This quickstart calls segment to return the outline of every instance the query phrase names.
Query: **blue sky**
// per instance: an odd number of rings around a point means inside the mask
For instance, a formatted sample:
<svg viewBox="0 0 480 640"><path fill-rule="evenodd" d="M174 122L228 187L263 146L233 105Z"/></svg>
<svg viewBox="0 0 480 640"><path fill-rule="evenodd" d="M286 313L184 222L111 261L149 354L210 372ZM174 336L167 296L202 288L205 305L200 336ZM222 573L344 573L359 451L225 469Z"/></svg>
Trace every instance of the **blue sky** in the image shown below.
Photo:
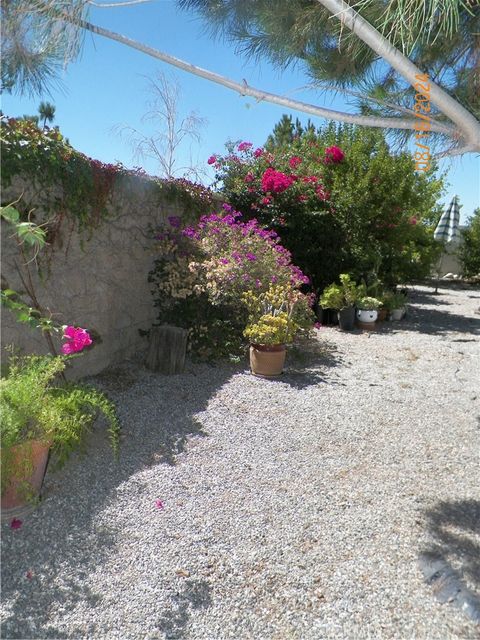
<svg viewBox="0 0 480 640"><path fill-rule="evenodd" d="M101 37L86 34L82 57L65 70L62 77L64 92L56 91L48 99L56 105L55 122L74 147L90 156L106 162L120 161L128 167L143 166L150 174L156 174L158 169L151 160L134 160L131 146L126 138L115 131L115 127L127 124L148 133L148 126L141 123L149 96L146 78L162 72L175 77L181 85L182 93L181 115L194 111L209 121L201 130L202 142L190 148L184 147L179 156L187 161L191 154L195 162L207 169L206 160L214 152L221 153L227 140L247 140L259 146L263 144L274 125L287 110L282 107L242 97L230 90L174 68L134 50ZM244 79L252 86L339 110L352 110L341 98L300 89L308 83L308 79L300 67L279 71L265 61L258 63L235 54L233 46L227 43L214 42L205 31L203 24L195 14L178 11L173 0L160 0L134 6L92 10L91 21L197 65L227 76L240 82ZM470 154L460 158L442 161L441 170L448 171L448 185L443 201L447 204L456 193L460 196L463 222L480 203L480 162L477 156ZM12 116L36 113L40 98L30 99L7 94L2 97L2 112ZM306 122L308 115L293 111L292 116ZM319 118L311 118L317 126L325 122Z"/></svg>

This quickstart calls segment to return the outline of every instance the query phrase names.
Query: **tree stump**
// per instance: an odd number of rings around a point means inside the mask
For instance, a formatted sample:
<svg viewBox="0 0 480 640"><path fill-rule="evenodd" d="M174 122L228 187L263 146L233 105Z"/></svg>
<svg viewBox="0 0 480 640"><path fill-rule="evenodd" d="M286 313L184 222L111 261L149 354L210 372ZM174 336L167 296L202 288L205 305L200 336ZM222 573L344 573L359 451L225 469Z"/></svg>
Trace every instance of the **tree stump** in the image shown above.
<svg viewBox="0 0 480 640"><path fill-rule="evenodd" d="M149 347L146 360L146 366L151 370L170 375L184 372L188 331L182 328L166 325L151 327Z"/></svg>

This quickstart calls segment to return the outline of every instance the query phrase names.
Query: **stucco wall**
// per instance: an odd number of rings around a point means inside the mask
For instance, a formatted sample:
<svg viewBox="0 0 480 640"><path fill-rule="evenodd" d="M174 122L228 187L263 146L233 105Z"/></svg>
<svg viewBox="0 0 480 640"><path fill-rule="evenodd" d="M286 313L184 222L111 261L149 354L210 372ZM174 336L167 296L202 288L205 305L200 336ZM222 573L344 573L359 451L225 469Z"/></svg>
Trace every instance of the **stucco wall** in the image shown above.
<svg viewBox="0 0 480 640"><path fill-rule="evenodd" d="M35 272L34 281L40 304L52 311L59 322L93 329L100 334L102 342L76 360L71 373L72 378L96 373L127 358L140 354L146 347L146 339L141 337L138 329L149 329L156 317L147 277L153 262L152 242L147 233L148 225L155 224L170 215L183 215L180 206L159 202L159 192L148 178L130 176L121 180L113 195L112 219L102 222L89 239L87 234L70 233L69 224L63 225L53 251L49 275L42 281ZM18 323L9 310L2 309L2 346L13 344L25 352L47 353L46 343L40 332ZM20 260L9 225L2 221L2 273L11 289L21 292L22 286L14 267L14 260ZM12 200L25 190L27 194L29 186L18 181L1 194L3 203ZM62 341L55 339L58 347Z"/></svg>

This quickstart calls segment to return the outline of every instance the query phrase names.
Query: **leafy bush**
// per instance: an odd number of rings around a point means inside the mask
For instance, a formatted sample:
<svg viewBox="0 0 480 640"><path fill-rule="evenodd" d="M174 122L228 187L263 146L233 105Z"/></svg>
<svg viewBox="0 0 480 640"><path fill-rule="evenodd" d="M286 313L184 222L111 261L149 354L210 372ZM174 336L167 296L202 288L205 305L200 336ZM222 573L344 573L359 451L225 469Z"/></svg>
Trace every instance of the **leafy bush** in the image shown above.
<svg viewBox="0 0 480 640"><path fill-rule="evenodd" d="M287 144L265 150L244 142L237 145L227 144L227 154L209 158L217 170L217 180L227 200L247 217L256 217L263 224L277 231L283 243L292 253L294 260L311 279L316 290L321 290L328 284L338 279L340 273L349 271L357 281L369 278L372 273L390 287L404 281L427 276L438 255L438 244L433 239L433 223L437 215L436 202L442 192L442 181L432 173L416 173L414 161L409 153L393 154L380 131L350 126L336 126L332 124L316 132L310 127Z"/></svg>
<svg viewBox="0 0 480 640"><path fill-rule="evenodd" d="M351 307L355 304L359 294L355 282L353 283L349 274L340 274L340 286L334 283L328 286L324 291L320 299L320 305L324 308L328 308L340 310Z"/></svg>
<svg viewBox="0 0 480 640"><path fill-rule="evenodd" d="M463 242L459 250L459 255L463 269L463 274L468 277L480 275L480 208L477 208L468 221L468 226L463 232Z"/></svg>
<svg viewBox="0 0 480 640"><path fill-rule="evenodd" d="M250 312L244 295L254 292L258 296L267 293L273 284L290 292L297 290L309 280L296 266L292 265L290 253L280 245L277 233L263 228L254 220L243 222L239 220L240 215L228 205L224 205L223 213L202 216L197 225L181 228L176 220L156 232L158 256L149 275L149 280L153 286L154 303L158 310L158 323L170 323L187 328L190 334L189 347L197 355L204 358L227 356L241 348L242 334Z"/></svg>
<svg viewBox="0 0 480 640"><path fill-rule="evenodd" d="M118 449L119 427L114 407L104 394L93 388L77 384L55 385L56 378L66 369L66 358L62 356L55 357L43 356L11 357L7 377L0 379L0 415L2 426L1 438L2 492L16 472L12 466L12 447L32 440L38 440L50 445L58 466L62 465L74 450L81 447L85 436L89 431L99 411L105 416L109 424L109 432L112 446L115 453Z"/></svg>
<svg viewBox="0 0 480 640"><path fill-rule="evenodd" d="M369 296L364 296L359 298L356 304L357 308L363 310L375 310L381 307L383 303L379 299Z"/></svg>

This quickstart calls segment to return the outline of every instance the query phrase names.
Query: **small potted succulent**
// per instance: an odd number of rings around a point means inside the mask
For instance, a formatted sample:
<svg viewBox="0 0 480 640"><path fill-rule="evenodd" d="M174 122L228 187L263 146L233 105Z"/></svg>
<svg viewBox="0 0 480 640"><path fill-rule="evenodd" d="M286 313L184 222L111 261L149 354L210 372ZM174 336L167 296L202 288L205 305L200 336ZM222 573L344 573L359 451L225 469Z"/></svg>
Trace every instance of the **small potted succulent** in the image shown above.
<svg viewBox="0 0 480 640"><path fill-rule="evenodd" d="M377 320L378 314L378 310L382 304L380 300L376 298L369 296L363 296L358 299L356 304L357 308L357 320L361 323L373 324Z"/></svg>
<svg viewBox="0 0 480 640"><path fill-rule="evenodd" d="M320 304L322 308L329 308L337 310L340 329L348 331L354 329L355 315L355 304L358 297L358 290L356 285L351 279L350 274L340 274L340 285L334 283L328 286L324 291L320 299Z"/></svg>
<svg viewBox="0 0 480 640"><path fill-rule="evenodd" d="M117 452L119 436L119 425L114 406L103 393L91 387L59 380L67 367L67 361L91 342L89 334L81 328L66 327L64 337L68 339L62 350L65 355L53 356L28 355L24 356L11 356L8 363L8 373L0 379L1 459L1 498L2 520L27 514L39 500L42 483L50 454L57 466L61 466L75 449L81 449L86 436L100 412L107 419L112 447Z"/></svg>
<svg viewBox="0 0 480 640"><path fill-rule="evenodd" d="M302 331L307 332L312 328L314 319L307 296L292 288L270 285L268 292L257 294L251 291L244 293L243 300L249 312L249 321L244 331L244 335L250 343L250 365L252 374L266 377L277 376L282 373L286 356L286 345L292 343L297 334Z"/></svg>

